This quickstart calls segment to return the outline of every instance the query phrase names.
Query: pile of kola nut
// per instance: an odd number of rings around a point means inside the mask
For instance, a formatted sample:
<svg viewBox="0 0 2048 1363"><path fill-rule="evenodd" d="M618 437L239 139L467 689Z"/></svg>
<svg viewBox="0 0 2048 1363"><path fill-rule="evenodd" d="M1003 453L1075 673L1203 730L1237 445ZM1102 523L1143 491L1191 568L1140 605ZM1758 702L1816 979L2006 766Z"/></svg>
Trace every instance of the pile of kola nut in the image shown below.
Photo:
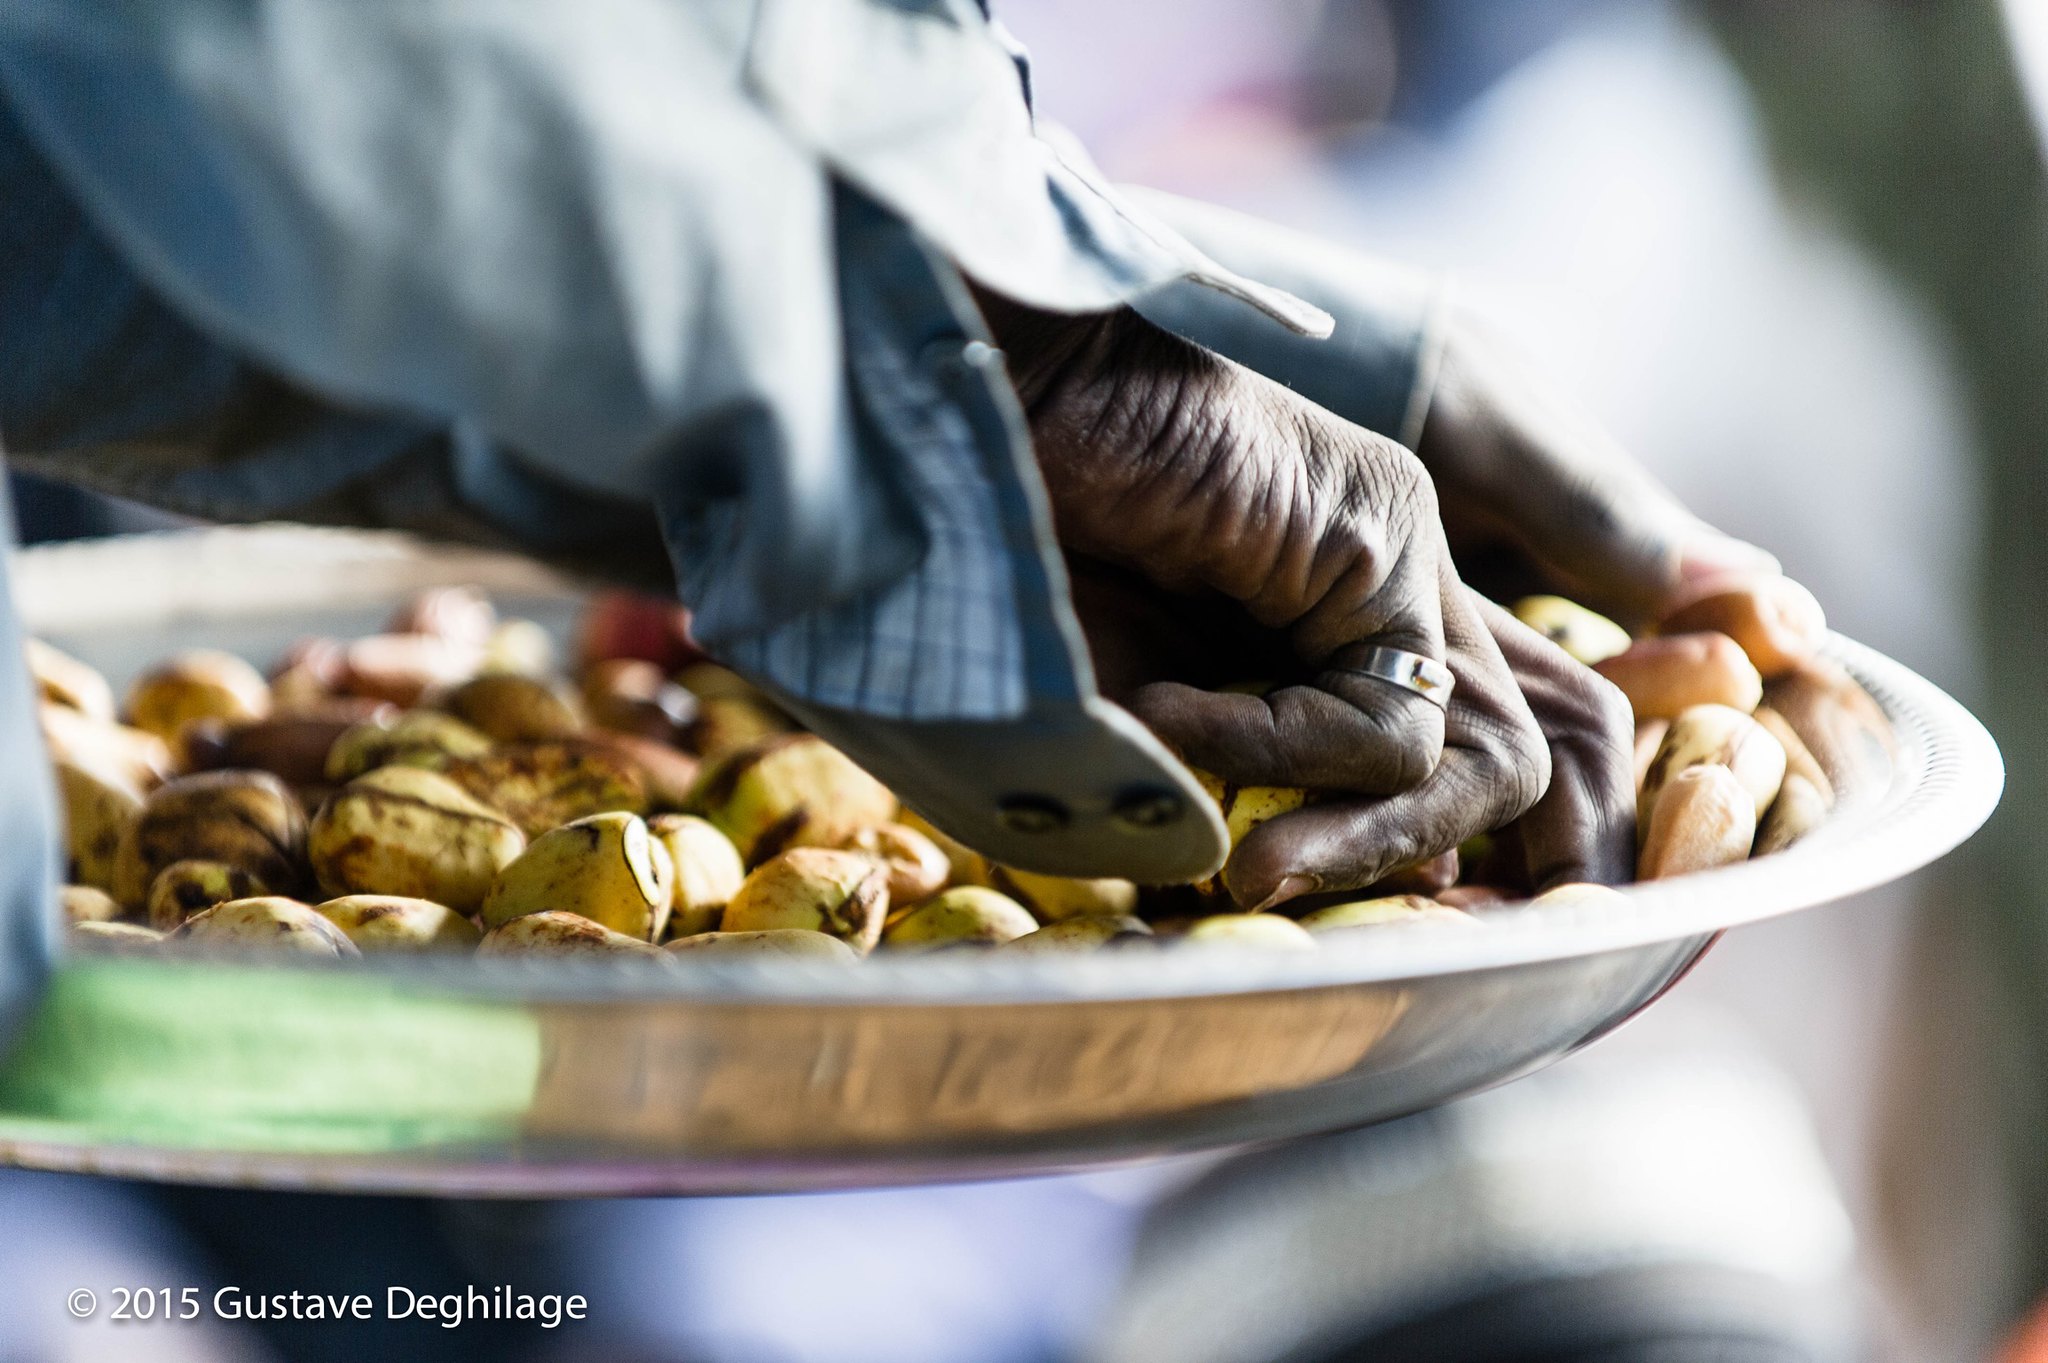
<svg viewBox="0 0 2048 1363"><path fill-rule="evenodd" d="M376 636L299 641L264 673L232 654L201 650L173 655L134 680L121 702L93 668L38 641L27 649L64 816L64 911L77 949L130 956L231 951L351 957L380 951L638 957L680 968L700 956L795 957L846 964L879 952L1147 950L1187 942L1300 951L1331 935L1405 927L1475 928L1523 894L1481 838L1335 903L1331 895L1264 914L1238 913L1217 884L1143 888L1127 880L1054 878L992 863L902 807L890 791L731 672L700 660L671 675L651 661L589 651L563 676L547 633L530 621L503 618L479 591L444 587L417 595ZM1785 645L1809 623L1786 616L1785 597L1737 587L1692 602L1644 640L1560 597L1529 598L1516 614L1619 685L1637 708L1642 877L1677 875L1784 848L1825 819L1840 790L1873 779L1891 743L1882 713L1845 672ZM1316 793L1210 782L1234 839ZM1606 887L1566 886L1537 897L1613 895Z"/></svg>

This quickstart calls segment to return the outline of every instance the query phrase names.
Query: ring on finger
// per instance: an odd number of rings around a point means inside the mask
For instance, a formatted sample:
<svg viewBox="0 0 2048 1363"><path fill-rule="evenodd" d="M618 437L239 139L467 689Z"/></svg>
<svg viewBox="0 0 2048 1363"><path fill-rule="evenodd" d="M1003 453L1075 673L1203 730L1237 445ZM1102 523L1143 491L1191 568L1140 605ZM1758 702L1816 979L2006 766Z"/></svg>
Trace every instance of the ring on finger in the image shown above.
<svg viewBox="0 0 2048 1363"><path fill-rule="evenodd" d="M1424 655L1383 646L1374 646L1367 650L1357 665L1336 670L1369 678L1402 688L1420 696L1442 709L1446 709L1456 680L1447 665Z"/></svg>

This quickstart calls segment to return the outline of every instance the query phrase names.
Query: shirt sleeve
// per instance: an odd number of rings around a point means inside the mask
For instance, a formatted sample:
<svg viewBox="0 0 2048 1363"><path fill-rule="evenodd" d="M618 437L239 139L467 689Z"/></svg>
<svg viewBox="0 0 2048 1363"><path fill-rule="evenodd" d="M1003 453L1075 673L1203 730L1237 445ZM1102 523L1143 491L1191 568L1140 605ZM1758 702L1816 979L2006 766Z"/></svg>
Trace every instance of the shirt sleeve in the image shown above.
<svg viewBox="0 0 2048 1363"><path fill-rule="evenodd" d="M1296 390L1339 416L1414 448L1426 418L1443 348L1453 290L1446 278L1362 254L1237 212L1152 191L1132 189L1125 196L1145 206L1215 260L1316 305L1334 321L1328 340L1304 336L1217 291L1178 281L1142 296L1136 306L1151 320Z"/></svg>
<svg viewBox="0 0 2048 1363"><path fill-rule="evenodd" d="M288 381L195 327L142 280L91 222L0 99L0 395L0 433L11 465L180 513L217 521L293 520L402 530L480 546L520 550L573 572L665 590L670 569L649 508L582 494L536 472L462 423L441 424L394 412L338 404Z"/></svg>

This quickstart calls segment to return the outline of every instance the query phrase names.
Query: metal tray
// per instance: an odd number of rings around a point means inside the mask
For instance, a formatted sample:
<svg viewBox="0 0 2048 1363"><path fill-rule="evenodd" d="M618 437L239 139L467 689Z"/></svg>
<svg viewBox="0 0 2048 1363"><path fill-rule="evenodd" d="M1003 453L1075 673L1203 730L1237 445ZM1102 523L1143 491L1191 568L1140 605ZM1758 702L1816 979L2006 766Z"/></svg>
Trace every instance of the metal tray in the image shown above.
<svg viewBox="0 0 2048 1363"><path fill-rule="evenodd" d="M1962 707L1905 668L1842 638L1829 648L1871 691L1896 725L1901 748L1893 780L1785 855L1628 892L1626 906L1515 911L1472 933L1390 929L1302 956L1193 950L1056 959L977 955L871 961L854 970L792 963L695 963L688 973L639 966L457 960L316 966L67 960L0 1076L0 1164L218 1184L520 1196L801 1190L1046 1172L1365 1124L1451 1100L1544 1066L1618 1025L1669 987L1723 930L1868 889L1930 863L1975 831L1997 803L2003 772L1992 739ZM428 583L479 581L516 610L562 626L575 609L570 587L515 559L423 549L399 537L264 527L149 536L21 553L15 587L29 627L121 677L176 646L205 643L264 657L300 633L373 629L399 595Z"/></svg>

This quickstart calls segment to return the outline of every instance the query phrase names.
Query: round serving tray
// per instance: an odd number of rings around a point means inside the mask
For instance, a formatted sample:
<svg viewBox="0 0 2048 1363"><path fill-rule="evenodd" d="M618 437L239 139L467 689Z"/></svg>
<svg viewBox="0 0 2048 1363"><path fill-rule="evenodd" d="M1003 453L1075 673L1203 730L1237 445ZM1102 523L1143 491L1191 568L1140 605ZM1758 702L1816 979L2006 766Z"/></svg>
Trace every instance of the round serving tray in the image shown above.
<svg viewBox="0 0 2048 1363"><path fill-rule="evenodd" d="M1493 914L1482 932L1387 928L1301 955L1196 949L1057 958L980 954L870 960L856 969L795 962L693 962L686 972L653 965L458 959L307 965L67 959L0 1072L0 1163L220 1184L513 1196L786 1190L1029 1174L1359 1125L1445 1102L1547 1064L1622 1022L1666 989L1722 930L1865 890L1924 866L1964 840L1996 807L2003 773L1992 739L1962 707L1908 669L1838 637L1828 649L1868 687L1898 729L1895 775L1788 853L1712 873L1627 890L1625 905L1544 907ZM29 628L122 678L173 648L207 643L264 658L304 633L371 631L398 597L425 584L478 582L510 609L564 627L576 608L571 586L510 557L427 549L403 537L263 527L142 536L19 553L15 593Z"/></svg>

